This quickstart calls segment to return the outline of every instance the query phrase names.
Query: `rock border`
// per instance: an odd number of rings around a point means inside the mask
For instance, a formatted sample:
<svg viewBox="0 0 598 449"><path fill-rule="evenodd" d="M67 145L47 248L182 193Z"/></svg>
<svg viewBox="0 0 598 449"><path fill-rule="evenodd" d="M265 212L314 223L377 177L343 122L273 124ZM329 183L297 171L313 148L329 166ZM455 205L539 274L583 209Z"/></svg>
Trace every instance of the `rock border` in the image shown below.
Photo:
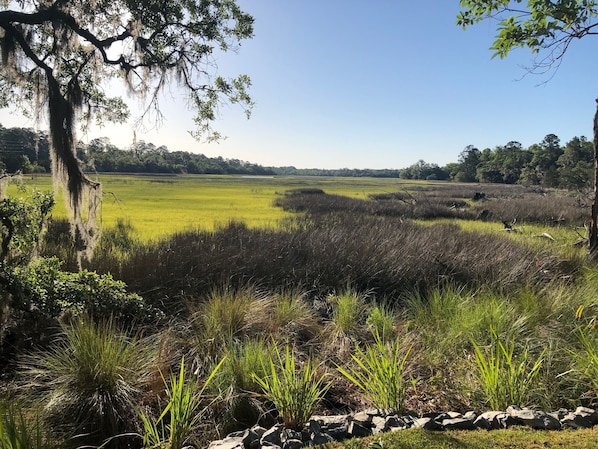
<svg viewBox="0 0 598 449"><path fill-rule="evenodd" d="M598 423L598 411L585 407L579 407L574 410L560 409L554 412L543 412L511 405L506 411L488 411L478 415L472 411L463 414L456 412L426 413L421 416L406 414L400 416L388 410L370 409L352 414L324 416L312 416L301 431L286 429L281 423L267 429L257 425L247 430L231 433L223 439L211 442L208 449L298 449L353 438L361 438L378 434L412 428L419 428L432 431L457 430L473 430L480 429L491 430L504 429L514 426L524 426L539 430L552 430L590 428Z"/></svg>

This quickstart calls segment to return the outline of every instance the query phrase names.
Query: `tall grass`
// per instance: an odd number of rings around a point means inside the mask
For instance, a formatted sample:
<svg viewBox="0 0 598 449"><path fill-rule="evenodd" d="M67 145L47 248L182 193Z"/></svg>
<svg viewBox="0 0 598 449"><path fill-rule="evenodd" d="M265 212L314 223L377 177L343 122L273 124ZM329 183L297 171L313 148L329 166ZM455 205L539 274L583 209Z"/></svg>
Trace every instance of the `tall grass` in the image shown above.
<svg viewBox="0 0 598 449"><path fill-rule="evenodd" d="M82 319L70 325L63 325L61 338L47 350L24 358L21 376L27 381L25 394L39 400L50 423L57 431L79 435L76 444L97 444L113 436L135 428L136 419L134 410L142 388L150 375L154 350L151 341L124 334L110 321L98 323Z"/></svg>
<svg viewBox="0 0 598 449"><path fill-rule="evenodd" d="M0 448L5 449L43 449L49 446L49 437L44 429L40 418L36 415L33 421L27 419L22 409L18 407L15 403L7 401L0 401Z"/></svg>
<svg viewBox="0 0 598 449"><path fill-rule="evenodd" d="M187 379L184 360L182 358L179 372L171 375L169 380L165 382L167 402L157 420L143 411L138 412L143 426L142 435L143 447L147 449L182 449L188 442L193 432L202 420L207 407L203 402L205 390L220 367L223 361L216 366L200 388L195 378Z"/></svg>
<svg viewBox="0 0 598 449"><path fill-rule="evenodd" d="M412 348L403 348L398 338L385 344L381 339L377 339L375 344L367 346L364 350L357 346L355 354L351 356L355 365L347 367L337 366L338 371L356 386L364 394L374 407L382 409L390 409L398 413L402 413L407 392L408 381L407 376L409 356Z"/></svg>
<svg viewBox="0 0 598 449"><path fill-rule="evenodd" d="M287 345L283 355L278 348L275 348L275 357L271 358L264 370L268 373L263 376L255 375L255 380L261 387L266 398L274 404L285 427L295 430L301 430L311 415L315 407L328 391L330 384L325 381L325 374L318 375L318 366L310 356L299 366L297 365L295 352Z"/></svg>
<svg viewBox="0 0 598 449"><path fill-rule="evenodd" d="M494 342L486 351L472 341L477 369L477 380L482 389L486 401L493 410L505 410L509 405L528 406L535 399L534 394L541 390L538 381L546 350L542 351L535 359L526 346L517 355L515 351L515 338L510 338L503 342L495 332L491 331Z"/></svg>

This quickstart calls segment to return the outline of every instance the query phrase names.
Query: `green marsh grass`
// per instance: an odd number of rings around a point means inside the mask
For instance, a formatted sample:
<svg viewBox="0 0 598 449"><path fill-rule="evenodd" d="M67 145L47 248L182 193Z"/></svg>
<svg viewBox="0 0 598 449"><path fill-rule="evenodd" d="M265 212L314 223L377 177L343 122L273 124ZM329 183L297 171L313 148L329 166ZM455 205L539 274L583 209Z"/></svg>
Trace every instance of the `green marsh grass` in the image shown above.
<svg viewBox="0 0 598 449"><path fill-rule="evenodd" d="M216 365L201 387L194 377L189 378L185 370L184 358L182 358L178 373L171 374L168 381L164 380L166 390L167 402L157 419L143 411L138 412L143 426L142 435L144 449L181 449L188 443L191 436L197 429L209 407L210 403L205 403L204 392L223 362L223 360Z"/></svg>
<svg viewBox="0 0 598 449"><path fill-rule="evenodd" d="M285 427L294 430L302 430L304 425L311 416L315 408L323 398L330 387L330 382L326 382L326 374L319 374L319 365L310 357L301 363L297 364L295 351L287 345L283 354L275 345L274 355L264 367L264 376L254 375L255 379L262 389L264 396L274 404Z"/></svg>
<svg viewBox="0 0 598 449"><path fill-rule="evenodd" d="M369 345L364 349L357 346L354 354L350 355L355 365L346 367L338 366L338 371L357 387L374 407L381 409L390 409L399 414L403 412L409 382L408 375L408 361L412 347L405 348L398 338L386 343L378 338L374 345Z"/></svg>
<svg viewBox="0 0 598 449"><path fill-rule="evenodd" d="M472 341L477 369L476 377L483 392L486 401L492 410L506 410L507 406L514 405L522 407L533 406L541 387L538 382L546 350L535 357L526 346L516 351L516 342L514 337L502 339L491 329L493 341L489 348L484 349Z"/></svg>
<svg viewBox="0 0 598 449"><path fill-rule="evenodd" d="M120 219L130 223L142 241L161 239L177 232L199 229L204 230L213 230L232 221L243 221L251 228L277 228L282 220L291 214L273 206L274 199L288 190L306 186L365 200L371 193L380 193L395 189L399 181L395 179L373 178L280 177L257 177L214 175L138 175L102 174L93 178L102 182L104 195L102 206L102 229L114 228ZM24 185L44 191L52 191L51 175L24 176ZM57 219L67 217L61 194L57 199L54 215ZM11 195L17 192L17 186L10 186Z"/></svg>

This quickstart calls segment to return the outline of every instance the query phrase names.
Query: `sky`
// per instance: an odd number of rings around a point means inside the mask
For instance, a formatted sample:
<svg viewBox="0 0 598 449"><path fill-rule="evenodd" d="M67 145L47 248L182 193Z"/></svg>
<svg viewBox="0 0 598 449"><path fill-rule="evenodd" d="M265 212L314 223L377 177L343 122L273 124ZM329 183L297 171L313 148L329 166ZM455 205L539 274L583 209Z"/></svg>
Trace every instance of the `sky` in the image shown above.
<svg viewBox="0 0 598 449"><path fill-rule="evenodd" d="M516 49L507 59L492 58L491 46L496 32L495 23L483 22L464 31L456 25L459 0L413 1L409 0L239 0L240 7L255 17L254 37L243 42L237 53L217 56L218 71L224 76L249 75L252 81L251 95L256 104L248 121L241 107L223 106L213 127L227 138L217 143L198 142L187 132L193 129L193 112L188 110L184 97L174 88L164 95L161 106L166 121L156 130L149 123L145 130L136 130L136 138L159 146L164 144L171 151L181 150L229 159L238 159L266 166L294 166L298 168L340 168L401 169L422 160L442 166L458 160L459 153L469 144L483 150L517 140L525 147L538 143L548 134L556 134L563 144L576 136L592 137L592 124L598 96L598 67L591 35L573 44L556 72L542 75L528 73L535 57L526 49ZM98 137L108 137L113 144L125 149L134 140L133 121L125 125L108 125L77 136L85 142ZM33 127L33 123L8 109L0 109L0 122L3 126ZM133 119L137 114L135 100L124 98L131 105Z"/></svg>

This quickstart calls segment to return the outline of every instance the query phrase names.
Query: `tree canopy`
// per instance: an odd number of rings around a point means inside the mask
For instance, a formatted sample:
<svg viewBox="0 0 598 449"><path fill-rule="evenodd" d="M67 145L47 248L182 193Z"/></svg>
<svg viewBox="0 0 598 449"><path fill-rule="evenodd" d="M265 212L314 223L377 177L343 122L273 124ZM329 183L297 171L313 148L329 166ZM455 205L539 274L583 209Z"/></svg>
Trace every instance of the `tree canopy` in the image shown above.
<svg viewBox="0 0 598 449"><path fill-rule="evenodd" d="M496 57L505 58L515 47L527 48L539 56L530 70L544 72L558 66L572 42L585 36L598 34L598 3L594 0L516 0L460 0L461 10L457 17L457 23L464 28L487 19L497 22L497 34L491 47Z"/></svg>
<svg viewBox="0 0 598 449"><path fill-rule="evenodd" d="M101 124L106 121L123 122L130 113L123 99L107 92L108 83L115 79L122 80L130 93L144 102L144 115L152 113L160 119L159 94L164 87L175 81L188 95L188 101L195 111L196 136L219 137L210 127L221 102L240 103L248 112L252 104L247 91L251 81L245 74L228 80L218 75L213 58L216 52L235 50L242 40L253 37L253 18L241 10L234 0L12 0L0 0L0 72L0 107L11 105L38 118L46 112L49 125L54 176L66 188L77 232L92 240L96 230L93 221L101 194L100 186L86 177L76 157L76 122L86 126L92 119ZM82 212L85 199L87 208Z"/></svg>

